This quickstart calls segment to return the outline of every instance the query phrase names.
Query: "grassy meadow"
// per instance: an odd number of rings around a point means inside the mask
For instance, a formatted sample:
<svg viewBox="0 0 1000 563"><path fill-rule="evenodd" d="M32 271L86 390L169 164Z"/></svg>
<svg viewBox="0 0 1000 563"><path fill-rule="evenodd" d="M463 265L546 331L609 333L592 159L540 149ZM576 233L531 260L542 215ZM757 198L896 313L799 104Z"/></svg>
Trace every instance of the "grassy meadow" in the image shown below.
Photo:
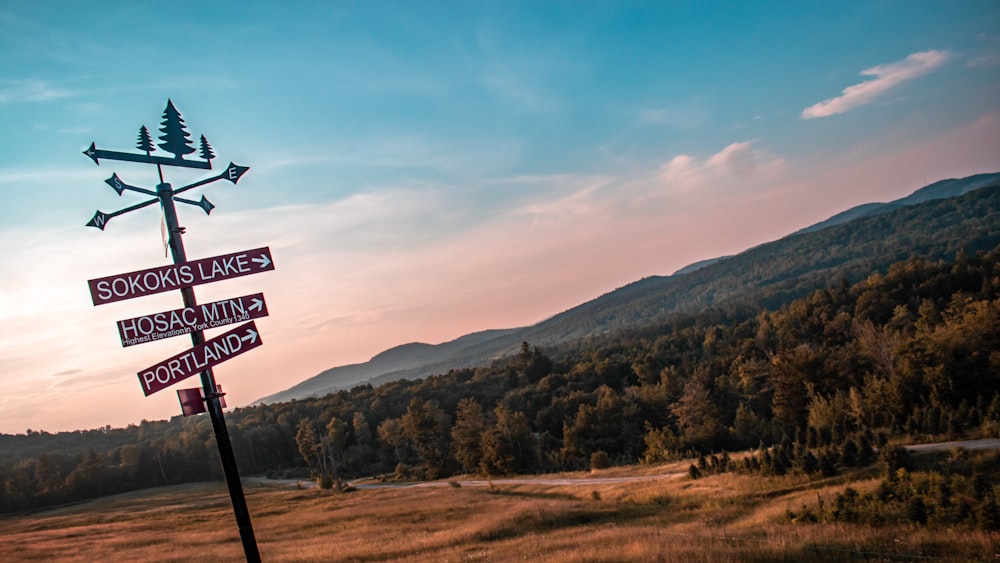
<svg viewBox="0 0 1000 563"><path fill-rule="evenodd" d="M830 499L851 479L851 486L862 491L878 482L860 475L842 476L819 482L793 476L765 477L727 473L693 480L687 475L687 462L655 466L637 466L557 476L576 479L573 485L551 483L552 475L531 483L450 481L411 487L362 489L343 494L264 481L248 481L246 493L263 561L555 561L723 561L996 560L1000 546L1000 533L893 525L874 528L859 525L791 522L786 513ZM243 555L227 491L222 483L207 483L146 490L56 509L0 519L0 561L241 561ZM616 476L631 480L610 482Z"/></svg>

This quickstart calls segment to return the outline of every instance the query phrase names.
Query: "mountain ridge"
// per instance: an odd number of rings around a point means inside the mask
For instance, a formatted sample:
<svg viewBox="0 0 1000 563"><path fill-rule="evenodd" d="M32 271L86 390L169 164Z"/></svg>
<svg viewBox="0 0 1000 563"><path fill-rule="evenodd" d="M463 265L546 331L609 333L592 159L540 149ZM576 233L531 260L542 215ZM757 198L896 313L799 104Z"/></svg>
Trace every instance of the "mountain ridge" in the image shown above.
<svg viewBox="0 0 1000 563"><path fill-rule="evenodd" d="M1000 188L986 205L988 209L961 210L961 204L943 204L984 188L1000 187L1000 172L938 181L899 199L886 203L873 203L856 206L813 225L735 255L698 261L667 276L649 276L621 287L527 327L478 331L441 344L408 343L385 350L365 363L332 368L279 393L260 399L256 403L270 403L319 396L361 384L377 385L398 379L411 379L455 369L480 366L514 352L523 341L542 346L556 346L576 339L592 337L632 326L662 322L672 315L740 301L772 306L829 283L833 274L845 279L867 277L879 264L904 258L893 246L901 237L908 246L905 254L950 250L941 237L962 235L978 222L986 221L986 228L975 229L979 235L966 234L971 249L1000 244L1000 227L988 222L995 205L1000 213ZM898 222L925 221L935 234L900 232L886 216ZM912 209L937 203L938 209L916 211ZM970 223L953 226L947 218ZM871 233L867 239L858 232Z"/></svg>

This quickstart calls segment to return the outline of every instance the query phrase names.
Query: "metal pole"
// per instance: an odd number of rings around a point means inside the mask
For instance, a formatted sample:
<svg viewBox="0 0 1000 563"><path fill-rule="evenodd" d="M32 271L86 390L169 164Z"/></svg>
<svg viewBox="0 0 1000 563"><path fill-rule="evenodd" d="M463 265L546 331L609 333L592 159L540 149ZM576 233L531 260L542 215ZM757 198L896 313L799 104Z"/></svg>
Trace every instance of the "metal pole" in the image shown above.
<svg viewBox="0 0 1000 563"><path fill-rule="evenodd" d="M212 369L208 368L201 373L202 386L207 402L207 408L212 422L224 472L246 558L249 563L259 563L261 560L234 455ZM168 238L174 264L179 264L187 261L173 198L173 191L170 183L162 183L157 186L157 192L163 211L168 233ZM197 305L193 287L183 287L181 292L185 308ZM197 346L205 343L203 330L191 332L192 343Z"/></svg>

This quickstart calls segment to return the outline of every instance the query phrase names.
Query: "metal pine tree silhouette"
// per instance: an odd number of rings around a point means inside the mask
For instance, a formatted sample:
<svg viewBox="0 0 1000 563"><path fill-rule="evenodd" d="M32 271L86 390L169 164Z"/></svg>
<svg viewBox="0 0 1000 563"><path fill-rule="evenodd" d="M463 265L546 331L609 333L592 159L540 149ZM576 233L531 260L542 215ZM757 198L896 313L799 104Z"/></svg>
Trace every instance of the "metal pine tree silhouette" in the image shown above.
<svg viewBox="0 0 1000 563"><path fill-rule="evenodd" d="M212 149L205 136L201 134L200 139L200 147L199 154L202 159L209 161L216 157Z"/></svg>
<svg viewBox="0 0 1000 563"><path fill-rule="evenodd" d="M146 152L147 155L156 150L154 143L147 127L144 124L140 129L137 142L137 148Z"/></svg>
<svg viewBox="0 0 1000 563"><path fill-rule="evenodd" d="M168 99L168 103L164 111L163 118L160 129L163 134L158 138L162 141L159 145L163 150L174 154L176 159L182 159L184 155L192 153L196 150L191 143L190 134L185 127L184 121L177 109L173 105L171 100Z"/></svg>

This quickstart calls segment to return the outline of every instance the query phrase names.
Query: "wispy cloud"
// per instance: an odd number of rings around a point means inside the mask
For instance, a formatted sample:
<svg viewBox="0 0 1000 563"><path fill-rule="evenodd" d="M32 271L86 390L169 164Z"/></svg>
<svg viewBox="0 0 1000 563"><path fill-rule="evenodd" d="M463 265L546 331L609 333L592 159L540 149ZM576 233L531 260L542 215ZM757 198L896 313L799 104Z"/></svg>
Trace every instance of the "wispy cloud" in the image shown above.
<svg viewBox="0 0 1000 563"><path fill-rule="evenodd" d="M994 69L1000 67L1000 34L978 34L977 39L979 44L977 49L966 63L967 68L986 70Z"/></svg>
<svg viewBox="0 0 1000 563"><path fill-rule="evenodd" d="M0 80L0 104L23 102L39 102L76 96L79 92L50 85L46 81L31 79L19 79L17 80Z"/></svg>
<svg viewBox="0 0 1000 563"><path fill-rule="evenodd" d="M883 65L879 65L863 70L860 75L874 78L845 88L839 96L822 101L803 110L800 118L807 119L824 117L844 113L855 108L872 102L900 84L915 79L928 73L939 67L949 59L948 51L930 50L911 54L901 61Z"/></svg>
<svg viewBox="0 0 1000 563"><path fill-rule="evenodd" d="M678 155L659 168L659 177L668 187L672 193L687 193L709 185L723 185L736 181L744 182L754 176L757 185L773 180L784 167L784 160L754 147L751 141L733 142L710 157L700 158L685 154Z"/></svg>
<svg viewBox="0 0 1000 563"><path fill-rule="evenodd" d="M680 129L695 129L704 125L709 120L709 112L700 98L686 104L680 105L672 105L643 109L639 112L638 124L642 126L665 126Z"/></svg>

